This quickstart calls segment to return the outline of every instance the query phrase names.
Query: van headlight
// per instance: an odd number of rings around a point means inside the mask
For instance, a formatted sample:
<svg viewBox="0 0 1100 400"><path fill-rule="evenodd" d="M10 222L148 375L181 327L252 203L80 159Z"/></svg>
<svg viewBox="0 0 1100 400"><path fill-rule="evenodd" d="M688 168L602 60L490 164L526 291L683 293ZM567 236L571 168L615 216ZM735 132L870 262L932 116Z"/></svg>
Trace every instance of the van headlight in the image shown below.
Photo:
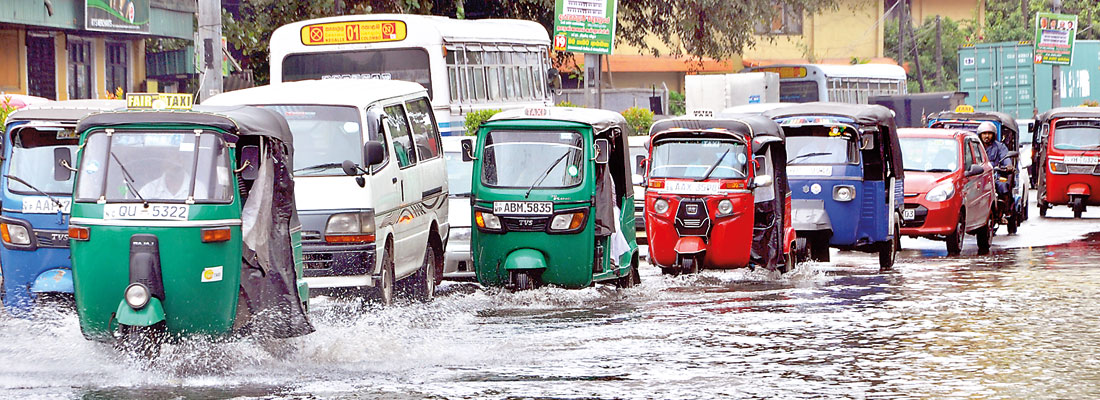
<svg viewBox="0 0 1100 400"><path fill-rule="evenodd" d="M839 185L834 187L833 194L833 199L837 201L845 202L853 200L855 195L855 190L854 186L844 185Z"/></svg>
<svg viewBox="0 0 1100 400"><path fill-rule="evenodd" d="M151 294L148 288L144 284L138 283L132 283L124 290L124 297L127 304L133 309L137 310L146 306L150 300Z"/></svg>
<svg viewBox="0 0 1100 400"><path fill-rule="evenodd" d="M664 214L669 210L669 205L667 201L663 199L657 199L654 204L654 211L658 214Z"/></svg>
<svg viewBox="0 0 1100 400"><path fill-rule="evenodd" d="M326 223L325 234L325 241L329 243L358 243L373 242L375 239L375 228L374 215L373 211L364 211L362 212L340 213L331 215Z"/></svg>
<svg viewBox="0 0 1100 400"><path fill-rule="evenodd" d="M934 202L939 202L944 201L952 197L954 193L954 186L952 182L948 182L935 187L929 191L926 195L926 200Z"/></svg>

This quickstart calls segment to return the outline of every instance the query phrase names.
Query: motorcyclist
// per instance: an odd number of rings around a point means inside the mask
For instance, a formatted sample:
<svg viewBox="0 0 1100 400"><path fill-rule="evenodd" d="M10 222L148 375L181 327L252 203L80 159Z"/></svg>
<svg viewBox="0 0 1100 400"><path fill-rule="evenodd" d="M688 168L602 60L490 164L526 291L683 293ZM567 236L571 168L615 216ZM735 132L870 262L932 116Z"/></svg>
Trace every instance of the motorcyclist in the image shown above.
<svg viewBox="0 0 1100 400"><path fill-rule="evenodd" d="M1014 169L1012 161L1008 156L1009 149L1002 143L996 140L996 125L988 121L980 123L977 132L985 148L988 157L994 168L999 168L1011 173ZM998 195L1004 195L1010 192L1008 182L1002 182L998 179L996 182L996 188Z"/></svg>

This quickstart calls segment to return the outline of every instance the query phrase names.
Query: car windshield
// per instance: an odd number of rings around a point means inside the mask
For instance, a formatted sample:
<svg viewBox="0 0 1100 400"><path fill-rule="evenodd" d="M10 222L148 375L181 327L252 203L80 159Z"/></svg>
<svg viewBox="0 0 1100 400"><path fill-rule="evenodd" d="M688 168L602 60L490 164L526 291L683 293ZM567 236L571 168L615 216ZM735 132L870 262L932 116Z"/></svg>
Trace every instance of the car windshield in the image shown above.
<svg viewBox="0 0 1100 400"><path fill-rule="evenodd" d="M294 139L294 156L295 176L312 175L344 175L340 164L347 159L362 164L362 150L363 146L362 127L357 109L349 106L281 105L263 106L279 113L287 120ZM381 140L372 136L369 140Z"/></svg>
<svg viewBox="0 0 1100 400"><path fill-rule="evenodd" d="M575 132L539 131L491 131L486 138L481 169L481 179L485 185L499 187L526 188L562 188L576 186L582 182L584 161L581 135Z"/></svg>
<svg viewBox="0 0 1100 400"><path fill-rule="evenodd" d="M1059 121L1056 125L1051 138L1054 149L1063 150L1095 150L1100 149L1100 120L1070 120L1068 121Z"/></svg>
<svg viewBox="0 0 1100 400"><path fill-rule="evenodd" d="M705 177L709 179L742 179L746 177L746 170L745 166L748 161L745 144L727 140L671 139L665 139L654 144L651 162L650 177L661 178L681 178L700 179ZM709 170L711 175L706 176Z"/></svg>
<svg viewBox="0 0 1100 400"><path fill-rule="evenodd" d="M210 133L196 135L192 132L182 133L134 131L115 131L111 136L99 131L88 135L78 173L76 195L77 200L96 201L102 197L107 201L127 202L148 201L183 202L193 195L195 202L224 202L232 199L232 178L227 145L218 135Z"/></svg>
<svg viewBox="0 0 1100 400"><path fill-rule="evenodd" d="M35 188L51 195L71 195L73 186L72 175L67 180L54 180L54 168L65 168L54 166L55 159L54 150L60 148L67 148L71 156L76 154L78 139L73 132L72 128L53 128L39 127L35 128L27 127L15 131L13 137L13 147L10 159L6 161L9 165L7 173L28 182ZM35 190L14 179L7 179L9 191L22 194L39 194Z"/></svg>
<svg viewBox="0 0 1100 400"><path fill-rule="evenodd" d="M463 161L461 152L444 152L446 164L449 192L453 196L467 197L471 194L472 174L472 163Z"/></svg>
<svg viewBox="0 0 1100 400"><path fill-rule="evenodd" d="M955 139L902 137L900 141L904 166L906 171L933 172L951 172L959 169L959 144Z"/></svg>
<svg viewBox="0 0 1100 400"><path fill-rule="evenodd" d="M845 125L804 125L796 127L785 127L784 131L787 136L787 161L788 165L807 164L839 164L854 163L858 161L858 147L855 139L856 135L853 127Z"/></svg>

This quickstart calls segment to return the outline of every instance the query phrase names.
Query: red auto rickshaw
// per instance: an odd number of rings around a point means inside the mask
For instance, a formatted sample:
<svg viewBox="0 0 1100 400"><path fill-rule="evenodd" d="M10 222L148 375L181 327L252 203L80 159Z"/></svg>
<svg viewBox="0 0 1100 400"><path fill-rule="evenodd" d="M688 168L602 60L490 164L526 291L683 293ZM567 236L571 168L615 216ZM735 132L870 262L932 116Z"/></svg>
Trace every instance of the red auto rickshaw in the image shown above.
<svg viewBox="0 0 1100 400"><path fill-rule="evenodd" d="M679 118L660 121L652 125L646 171L645 226L649 242L650 262L660 267L665 274L694 273L701 268L724 268L759 267L786 272L795 267L794 247L795 235L791 222L791 200L786 175L786 156L784 138L781 128L769 118L757 115L721 115L715 118Z"/></svg>
<svg viewBox="0 0 1100 400"><path fill-rule="evenodd" d="M1068 205L1072 207L1074 218L1080 218L1088 205L1100 205L1100 108L1092 107L1068 107L1052 109L1038 116L1033 127L1037 136L1033 151L1039 152L1036 158L1043 171L1037 178L1037 197L1040 216L1045 217L1047 209L1055 205Z"/></svg>

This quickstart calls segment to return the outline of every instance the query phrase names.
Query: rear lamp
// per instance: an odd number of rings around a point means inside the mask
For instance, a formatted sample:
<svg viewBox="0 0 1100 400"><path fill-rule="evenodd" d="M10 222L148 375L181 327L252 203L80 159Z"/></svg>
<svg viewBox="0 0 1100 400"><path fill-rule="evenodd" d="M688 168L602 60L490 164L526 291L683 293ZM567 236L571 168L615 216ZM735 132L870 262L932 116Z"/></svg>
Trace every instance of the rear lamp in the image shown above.
<svg viewBox="0 0 1100 400"><path fill-rule="evenodd" d="M132 283L124 290L124 297L127 304L133 309L137 310L147 306L151 296L149 289L144 284L138 283Z"/></svg>
<svg viewBox="0 0 1100 400"><path fill-rule="evenodd" d="M21 225L5 223L0 223L0 237L2 237L3 241L10 244L19 245L28 245L31 243L30 239L30 235L26 227Z"/></svg>
<svg viewBox="0 0 1100 400"><path fill-rule="evenodd" d="M222 242L229 241L231 238L231 231L229 227L220 227L216 228L207 228L201 230L201 239L203 243Z"/></svg>

